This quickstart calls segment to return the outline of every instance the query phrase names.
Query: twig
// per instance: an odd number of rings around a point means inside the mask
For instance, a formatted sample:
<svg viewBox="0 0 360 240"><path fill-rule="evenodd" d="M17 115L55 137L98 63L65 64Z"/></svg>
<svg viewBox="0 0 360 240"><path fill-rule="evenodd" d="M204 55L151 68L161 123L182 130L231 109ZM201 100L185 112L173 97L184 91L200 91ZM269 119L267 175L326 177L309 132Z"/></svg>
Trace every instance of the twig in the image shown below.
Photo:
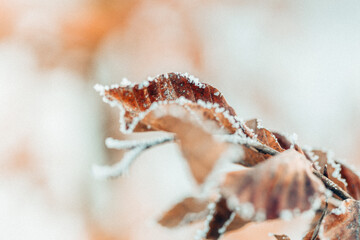
<svg viewBox="0 0 360 240"><path fill-rule="evenodd" d="M245 146L249 148L253 148L259 152L266 154L273 155L275 155L279 153L279 152L261 143L255 139L248 138L235 135L219 135L218 137L223 141L236 144L240 144Z"/></svg>
<svg viewBox="0 0 360 240"><path fill-rule="evenodd" d="M325 186L335 194L341 198L343 200L349 199L353 199L351 196L335 183L315 169L312 170L312 171L314 175L318 177L325 185Z"/></svg>
<svg viewBox="0 0 360 240"><path fill-rule="evenodd" d="M108 148L117 149L129 149L129 151L125 153L122 159L117 163L111 166L106 166L94 165L92 169L95 177L101 179L118 177L122 175L127 172L129 168L136 158L145 150L158 145L176 140L174 136L165 137L148 140L136 141L138 140L118 140L110 138L106 139L106 144Z"/></svg>
<svg viewBox="0 0 360 240"><path fill-rule="evenodd" d="M125 149L132 149L141 146L147 146L152 147L157 145L175 140L175 136L167 136L165 137L161 137L153 139L147 140L120 140L111 138L107 138L105 141L107 148L114 149L122 150Z"/></svg>
<svg viewBox="0 0 360 240"><path fill-rule="evenodd" d="M325 207L321 216L316 226L312 235L311 240L316 240L316 239L318 235L319 231L322 221L325 216L327 212L328 205L328 201L326 199L325 206Z"/></svg>

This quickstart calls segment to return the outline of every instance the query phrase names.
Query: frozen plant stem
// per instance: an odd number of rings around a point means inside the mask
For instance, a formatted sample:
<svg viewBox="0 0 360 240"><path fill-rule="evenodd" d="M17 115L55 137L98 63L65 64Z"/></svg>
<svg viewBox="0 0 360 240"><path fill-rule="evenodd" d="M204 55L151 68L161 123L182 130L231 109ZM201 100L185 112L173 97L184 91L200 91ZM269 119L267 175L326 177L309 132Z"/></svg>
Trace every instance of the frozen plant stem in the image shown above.
<svg viewBox="0 0 360 240"><path fill-rule="evenodd" d="M261 143L255 139L251 139L251 138L234 135L221 135L217 136L223 141L226 142L243 145L249 148L252 148L259 152L266 154L272 155L276 155L279 152Z"/></svg>
<svg viewBox="0 0 360 240"><path fill-rule="evenodd" d="M95 177L100 179L115 178L120 176L127 172L129 168L136 158L145 150L158 145L176 140L174 136L168 136L170 137L165 137L149 140L138 141L134 140L128 141L124 140L124 141L109 138L105 141L108 148L119 149L129 149L129 151L124 154L123 158L119 162L112 166L104 166L94 165L92 170Z"/></svg>
<svg viewBox="0 0 360 240"><path fill-rule="evenodd" d="M105 142L107 148L114 149L122 150L127 149L132 149L137 147L144 146L146 147L146 149L157 145L175 140L175 136L168 136L164 137L161 137L153 139L147 140L119 140L111 138L107 138Z"/></svg>

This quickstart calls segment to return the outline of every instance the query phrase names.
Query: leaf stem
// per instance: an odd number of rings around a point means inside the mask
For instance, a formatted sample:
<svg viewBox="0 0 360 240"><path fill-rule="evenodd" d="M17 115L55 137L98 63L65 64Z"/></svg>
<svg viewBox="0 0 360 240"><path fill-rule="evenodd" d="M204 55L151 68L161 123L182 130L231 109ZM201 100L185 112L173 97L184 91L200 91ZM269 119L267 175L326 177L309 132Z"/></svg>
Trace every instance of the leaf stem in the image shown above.
<svg viewBox="0 0 360 240"><path fill-rule="evenodd" d="M353 197L352 197L340 187L335 183L315 169L312 170L312 171L314 175L318 177L324 184L326 187L343 200L349 199L353 199Z"/></svg>

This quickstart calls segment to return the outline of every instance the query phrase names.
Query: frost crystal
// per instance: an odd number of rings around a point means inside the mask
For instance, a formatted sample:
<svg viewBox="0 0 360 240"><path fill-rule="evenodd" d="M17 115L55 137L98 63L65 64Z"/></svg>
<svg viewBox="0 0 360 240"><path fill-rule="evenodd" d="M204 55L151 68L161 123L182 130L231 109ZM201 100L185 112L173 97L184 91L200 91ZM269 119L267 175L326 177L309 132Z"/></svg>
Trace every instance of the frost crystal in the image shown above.
<svg viewBox="0 0 360 240"><path fill-rule="evenodd" d="M123 78L120 84L121 87L126 87L131 85L131 83L127 78Z"/></svg>
<svg viewBox="0 0 360 240"><path fill-rule="evenodd" d="M231 223L234 219L236 214L234 211L230 216L229 218L224 224L218 231L219 234L222 235L225 233L227 228Z"/></svg>
<svg viewBox="0 0 360 240"><path fill-rule="evenodd" d="M342 204L337 208L334 209L330 212L336 215L340 215L345 214L347 209L345 205L346 204Z"/></svg>
<svg viewBox="0 0 360 240"><path fill-rule="evenodd" d="M282 210L280 213L280 218L283 220L288 221L292 219L293 218L293 214L291 210L285 209L287 210Z"/></svg>
<svg viewBox="0 0 360 240"><path fill-rule="evenodd" d="M144 81L138 85L138 89L142 89L149 86L150 82L149 84L149 81Z"/></svg>
<svg viewBox="0 0 360 240"><path fill-rule="evenodd" d="M334 158L334 154L333 151L327 151L327 156L328 162L334 169L333 174L332 172L332 177L336 178L337 179L341 182L346 186L348 185L346 181L346 180L341 177L341 165L335 162Z"/></svg>
<svg viewBox="0 0 360 240"><path fill-rule="evenodd" d="M173 136L165 136L167 137L162 137L154 139L146 140L119 140L111 138L107 138L105 142L106 146L111 149L119 149L117 150L125 149L129 149L137 147L142 146L148 147L158 145L167 142L172 141L176 138Z"/></svg>
<svg viewBox="0 0 360 240"><path fill-rule="evenodd" d="M213 202L208 205L208 207L209 213L207 217L206 217L204 229L202 230L197 231L197 232L194 238L196 240L201 240L206 237L207 232L209 232L210 228L209 224L213 218L216 208L216 204Z"/></svg>

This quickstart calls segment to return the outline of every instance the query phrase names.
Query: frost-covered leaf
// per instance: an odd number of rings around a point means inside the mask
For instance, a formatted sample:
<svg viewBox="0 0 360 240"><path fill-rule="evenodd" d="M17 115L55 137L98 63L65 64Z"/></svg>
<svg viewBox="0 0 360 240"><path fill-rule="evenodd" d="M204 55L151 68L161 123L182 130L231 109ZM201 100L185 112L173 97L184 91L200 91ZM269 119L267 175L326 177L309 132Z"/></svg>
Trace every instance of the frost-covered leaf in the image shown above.
<svg viewBox="0 0 360 240"><path fill-rule="evenodd" d="M279 218L290 219L295 215L299 213L318 208L320 204L320 198L325 189L323 183L311 173L311 163L303 155L292 149L285 151L250 169L237 171L228 173L222 187L222 193L227 198L230 209L235 210L242 218L260 221Z"/></svg>
<svg viewBox="0 0 360 240"><path fill-rule="evenodd" d="M360 200L360 176L354 171L349 167L342 163L337 163L341 165L341 170L340 172L341 176L346 182L347 183L346 190L351 196L357 200Z"/></svg>
<svg viewBox="0 0 360 240"><path fill-rule="evenodd" d="M252 130L255 135L257 140L261 143L269 147L278 152L283 152L284 150L280 145L277 140L275 136L268 130L266 128L262 127L259 120L255 119L251 120L250 120L245 123L247 127L248 127ZM241 163L246 166L253 166L259 163L264 161L272 156L272 155L261 152L256 150L256 149L245 146L243 146L244 151L244 155L243 159Z"/></svg>
<svg viewBox="0 0 360 240"><path fill-rule="evenodd" d="M353 200L350 199L343 201L339 208L334 209L327 215L326 215L320 228L319 235L320 239L336 240L341 239L360 239L360 202Z"/></svg>
<svg viewBox="0 0 360 240"><path fill-rule="evenodd" d="M283 152L284 150L280 145L276 138L270 131L263 127L258 119L253 119L245 122L246 126L247 126L255 133L258 140L265 145L270 147L275 150L279 152Z"/></svg>
<svg viewBox="0 0 360 240"><path fill-rule="evenodd" d="M360 178L358 174L348 166L344 163L335 160L333 152L328 152L320 150L313 150L312 153L316 156L315 165L321 173L326 176L340 187L351 195L354 199L360 200Z"/></svg>
<svg viewBox="0 0 360 240"><path fill-rule="evenodd" d="M180 202L175 205L162 216L158 221L162 225L170 228L180 226L185 224L189 224L196 221L203 220L207 213L207 207L209 203L209 200L200 199L192 197L189 197L184 199Z"/></svg>
<svg viewBox="0 0 360 240"><path fill-rule="evenodd" d="M200 238L213 239L217 239L221 237L225 232L229 232L238 229L250 222L241 218L233 211L228 208L227 203L225 198L221 197L211 209L209 214L207 218L205 230L201 234Z"/></svg>
<svg viewBox="0 0 360 240"><path fill-rule="evenodd" d="M280 146L285 150L287 150L291 148L293 148L297 151L302 154L304 154L303 150L298 146L296 142L297 138L297 135L295 134L289 135L287 136L283 134L281 134L277 132L272 132L272 133L275 137Z"/></svg>
<svg viewBox="0 0 360 240"><path fill-rule="evenodd" d="M135 131L164 130L154 119L149 120L147 116L152 111L162 106L170 103L174 103L197 112L202 118L215 121L221 127L231 134L237 132L249 136L253 136L250 131L237 117L233 108L228 105L225 99L217 89L207 84L201 83L194 77L187 74L175 73L171 73L161 75L139 84L126 83L109 87L103 87L97 84L95 87L104 98L104 100L112 105L120 107L120 130L124 133L129 133Z"/></svg>

